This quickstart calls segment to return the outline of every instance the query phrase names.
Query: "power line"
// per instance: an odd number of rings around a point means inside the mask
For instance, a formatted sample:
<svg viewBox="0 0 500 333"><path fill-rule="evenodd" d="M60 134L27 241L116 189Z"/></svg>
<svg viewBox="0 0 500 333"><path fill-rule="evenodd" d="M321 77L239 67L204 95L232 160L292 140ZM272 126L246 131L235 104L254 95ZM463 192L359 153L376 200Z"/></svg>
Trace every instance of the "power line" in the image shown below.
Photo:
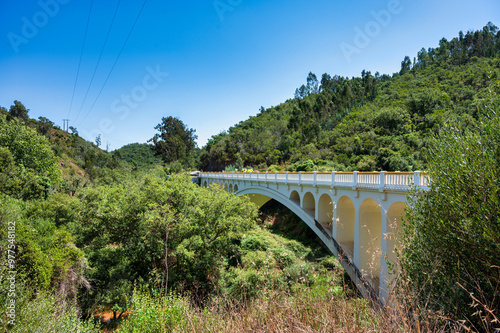
<svg viewBox="0 0 500 333"><path fill-rule="evenodd" d="M95 76L96 72L101 60L103 52L107 43L110 33L116 17L121 1L122 0L119 0L116 8L110 25L108 29L104 44L103 45L96 65L89 84L86 91L85 96L79 110L75 119L75 121L77 120L81 111L86 100L91 86Z"/></svg>
<svg viewBox="0 0 500 333"><path fill-rule="evenodd" d="M74 99L77 83L79 75L84 49L86 42L89 24L90 19L93 5L93 0L91 0L91 3L88 16L85 32L84 39L81 51L75 82L73 91L71 99L70 108L69 108L67 117L69 117Z"/></svg>
<svg viewBox="0 0 500 333"><path fill-rule="evenodd" d="M148 0L144 0L143 4L138 13L133 24L123 45L117 57L114 62L112 67L109 73L100 89L98 94L90 108L84 117L79 123L79 124L84 121L95 105L102 92L118 61L125 47L140 16Z"/></svg>

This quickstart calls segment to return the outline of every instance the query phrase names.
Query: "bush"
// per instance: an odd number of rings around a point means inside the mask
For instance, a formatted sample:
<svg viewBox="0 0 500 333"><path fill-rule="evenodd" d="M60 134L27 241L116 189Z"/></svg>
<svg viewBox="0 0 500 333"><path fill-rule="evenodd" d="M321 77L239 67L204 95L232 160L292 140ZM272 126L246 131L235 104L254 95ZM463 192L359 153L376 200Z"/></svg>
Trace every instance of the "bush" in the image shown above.
<svg viewBox="0 0 500 333"><path fill-rule="evenodd" d="M272 164L274 165L271 165L268 169L269 172L282 172L283 170L284 169L280 166L276 165Z"/></svg>
<svg viewBox="0 0 500 333"><path fill-rule="evenodd" d="M499 318L500 298L497 291L500 286L499 264L500 260L500 133L499 102L498 98L485 105L486 113L473 131L467 125L451 122L444 128L434 142L430 154L428 166L432 181L430 191L410 198L410 206L414 208L408 212L402 239L402 267L408 275L411 290L418 293L420 307L427 305L431 310L444 312L446 316L454 320L463 320L475 330L493 331L500 328Z"/></svg>
<svg viewBox="0 0 500 333"><path fill-rule="evenodd" d="M314 162L310 159L305 161L300 161L293 164L287 167L287 171L296 172L302 171L305 172L310 172L314 170L315 166Z"/></svg>
<svg viewBox="0 0 500 333"><path fill-rule="evenodd" d="M56 226L66 225L67 224L75 221L79 205L78 199L72 196L62 193L55 193L46 200L27 203L27 207L24 213L29 219L42 218L47 219L54 222Z"/></svg>
<svg viewBox="0 0 500 333"><path fill-rule="evenodd" d="M229 173L231 172L235 172L237 171L235 166L234 165L230 165L225 167L225 172Z"/></svg>
<svg viewBox="0 0 500 333"><path fill-rule="evenodd" d="M225 274L225 279L227 286L227 293L232 297L239 299L246 299L253 298L257 296L259 291L264 284L265 280L264 274L262 274L262 271L254 269L247 269L233 268L233 267Z"/></svg>
<svg viewBox="0 0 500 333"><path fill-rule="evenodd" d="M275 248L271 250L273 254L274 258L278 265L282 269L291 265L297 260L293 252L286 248L280 248Z"/></svg>
<svg viewBox="0 0 500 333"><path fill-rule="evenodd" d="M77 236L78 244L85 252L92 268L89 272L92 288L85 299L84 310L90 310L92 306L107 307L121 311L127 310L127 298L131 293L134 280L144 284L148 281L165 289L181 288L198 290L209 294L217 285L220 273L227 264L227 259L237 251L240 240L245 233L254 227L256 208L246 197L237 197L217 187L204 188L193 184L190 177L186 175L172 175L168 181L149 175L144 178L128 184L87 188L80 192L81 205L74 231Z"/></svg>
<svg viewBox="0 0 500 333"><path fill-rule="evenodd" d="M47 197L49 190L61 182L60 172L57 165L57 160L47 138L39 134L33 129L24 125L19 119L6 120L5 116L0 115L0 190L4 193L16 198L21 198L27 200Z"/></svg>
<svg viewBox="0 0 500 333"><path fill-rule="evenodd" d="M183 167L181 163L177 161L174 162L170 163L164 167L164 172L168 175L178 174L184 171Z"/></svg>
<svg viewBox="0 0 500 333"><path fill-rule="evenodd" d="M145 291L134 290L131 302L131 315L123 323L120 327L119 331L124 333L141 332L149 332L153 333L158 332L170 332L177 328L185 328L186 319L185 314L189 308L189 302L184 298L179 296L171 295L164 297L160 297L152 296Z"/></svg>
<svg viewBox="0 0 500 333"><path fill-rule="evenodd" d="M259 251L253 251L246 254L242 257L242 264L245 269L249 269L253 268L254 269L269 268L275 265L276 263L271 253L266 252L258 250Z"/></svg>
<svg viewBox="0 0 500 333"><path fill-rule="evenodd" d="M29 285L25 285L21 281L17 284L16 291L16 309L14 326L5 321L0 321L0 330L4 332L20 333L31 332L74 332L97 333L101 332L100 325L91 320L82 321L77 307L72 304L61 303L59 298L46 292L43 292L35 294ZM4 320L4 314L7 312L5 294L1 292L0 297L0 311ZM2 285L2 290L6 290Z"/></svg>
<svg viewBox="0 0 500 333"><path fill-rule="evenodd" d="M269 244L263 239L257 235L251 235L242 239L241 244L241 248L244 250L249 251L262 250L266 250Z"/></svg>

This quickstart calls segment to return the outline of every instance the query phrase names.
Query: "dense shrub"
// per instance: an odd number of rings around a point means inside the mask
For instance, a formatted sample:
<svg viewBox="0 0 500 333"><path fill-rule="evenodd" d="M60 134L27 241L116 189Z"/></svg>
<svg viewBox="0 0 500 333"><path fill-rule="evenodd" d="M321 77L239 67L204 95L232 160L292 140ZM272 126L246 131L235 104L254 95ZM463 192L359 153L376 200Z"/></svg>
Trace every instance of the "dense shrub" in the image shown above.
<svg viewBox="0 0 500 333"><path fill-rule="evenodd" d="M47 197L50 190L61 182L60 173L54 153L46 137L40 135L33 129L24 125L21 120L14 118L8 121L4 115L0 115L0 190L4 193L16 198L29 199L43 198Z"/></svg>
<svg viewBox="0 0 500 333"><path fill-rule="evenodd" d="M476 128L472 129L466 125L450 121L433 143L429 159L429 170L432 180L430 191L410 198L412 209L407 213L408 221L404 226L401 261L408 278L402 281L410 282L410 290L417 292L419 306L442 312L452 320L462 320L474 330L492 331L500 328L498 320L500 305L498 290L500 286L500 198L500 105L497 94L486 96L484 101L480 101L484 114Z"/></svg>

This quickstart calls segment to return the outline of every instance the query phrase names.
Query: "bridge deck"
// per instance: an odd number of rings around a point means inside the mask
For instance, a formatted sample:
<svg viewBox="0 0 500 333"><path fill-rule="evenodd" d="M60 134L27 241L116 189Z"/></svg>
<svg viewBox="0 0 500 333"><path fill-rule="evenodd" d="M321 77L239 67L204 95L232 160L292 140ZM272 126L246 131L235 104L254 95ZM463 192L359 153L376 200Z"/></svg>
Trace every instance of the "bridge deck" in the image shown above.
<svg viewBox="0 0 500 333"><path fill-rule="evenodd" d="M424 172L419 171L411 172L355 172L331 172L327 173L319 172L312 172L258 173L260 172L251 173L233 172L235 173L215 172L204 172L200 174L200 178L216 179L236 181L253 181L257 182L305 185L336 187L341 187L365 189L377 189L381 191L387 190L400 191L409 191L414 186L420 190L428 190L430 183L429 176Z"/></svg>

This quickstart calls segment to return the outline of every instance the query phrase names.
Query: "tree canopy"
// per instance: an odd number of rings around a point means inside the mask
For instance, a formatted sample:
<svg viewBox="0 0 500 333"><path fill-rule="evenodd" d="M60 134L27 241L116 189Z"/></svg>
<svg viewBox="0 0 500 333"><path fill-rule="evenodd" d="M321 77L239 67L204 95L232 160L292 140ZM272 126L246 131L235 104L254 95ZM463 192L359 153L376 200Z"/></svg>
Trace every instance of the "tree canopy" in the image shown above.
<svg viewBox="0 0 500 333"><path fill-rule="evenodd" d="M4 115L0 115L0 188L3 192L15 197L26 199L46 197L50 189L61 182L60 173L57 165L57 161L49 142L47 138L37 133L35 129L25 126L21 120L16 118L8 121Z"/></svg>
<svg viewBox="0 0 500 333"><path fill-rule="evenodd" d="M127 310L127 295L130 295L135 281L161 288L168 280L171 285L182 285L190 289L194 284L208 291L212 288L229 254L235 246L234 241L241 237L245 231L253 227L257 209L245 197L237 197L216 187L202 188L192 183L191 178L185 175L173 176L166 182L161 178L150 176L132 184L120 184L87 189L80 194L81 205L77 223L73 226L77 241L77 246L82 247L92 266L88 276L93 282L91 290L85 298L87 309L97 306L109 307L117 311Z"/></svg>
<svg viewBox="0 0 500 333"><path fill-rule="evenodd" d="M10 106L8 119L11 119L16 118L25 121L29 119L28 114L29 110L27 110L25 106L19 101L15 100L13 105Z"/></svg>
<svg viewBox="0 0 500 333"><path fill-rule="evenodd" d="M186 166L191 166L193 163L193 154L195 150L197 136L194 129L190 129L178 118L170 116L168 117L163 117L161 123L154 128L159 131L150 141L153 145L156 155L161 157L165 163L171 163L177 161L179 161Z"/></svg>

